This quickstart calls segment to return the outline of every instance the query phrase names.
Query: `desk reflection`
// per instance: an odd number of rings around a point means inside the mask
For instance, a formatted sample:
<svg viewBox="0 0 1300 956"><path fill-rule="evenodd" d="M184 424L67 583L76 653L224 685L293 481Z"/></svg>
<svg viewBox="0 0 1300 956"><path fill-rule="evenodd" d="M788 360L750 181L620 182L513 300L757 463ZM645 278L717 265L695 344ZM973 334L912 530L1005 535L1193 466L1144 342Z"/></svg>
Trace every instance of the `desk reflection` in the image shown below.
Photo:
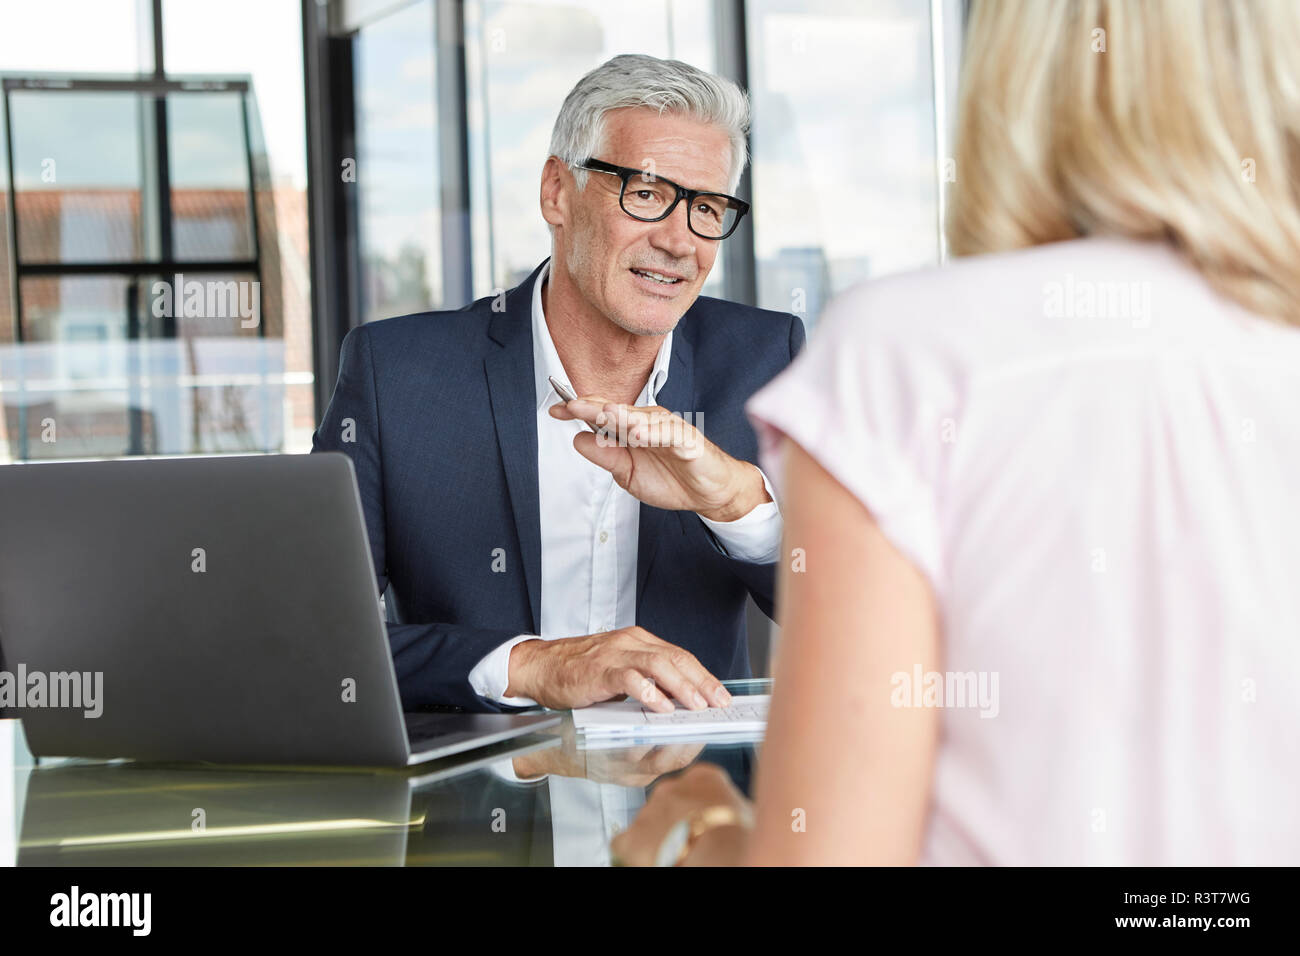
<svg viewBox="0 0 1300 956"><path fill-rule="evenodd" d="M708 744L702 741L583 750L567 717L560 726L529 737L403 771L292 771L69 761L15 771L19 787L25 787L17 851L18 865L129 866L326 865L372 866L496 866L609 865L608 839L631 822L657 780L702 759L722 765L742 791L748 794L757 741Z"/></svg>

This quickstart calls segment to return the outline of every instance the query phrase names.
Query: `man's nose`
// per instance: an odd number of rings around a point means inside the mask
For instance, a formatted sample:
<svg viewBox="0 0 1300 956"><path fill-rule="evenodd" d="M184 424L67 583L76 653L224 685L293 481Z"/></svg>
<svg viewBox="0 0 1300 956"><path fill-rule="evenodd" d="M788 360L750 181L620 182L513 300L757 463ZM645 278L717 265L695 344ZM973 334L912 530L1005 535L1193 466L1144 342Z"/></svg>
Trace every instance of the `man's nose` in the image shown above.
<svg viewBox="0 0 1300 956"><path fill-rule="evenodd" d="M661 250L678 259L693 256L695 249L695 237L689 230L687 205L683 200L665 219L657 222L650 235L651 244Z"/></svg>

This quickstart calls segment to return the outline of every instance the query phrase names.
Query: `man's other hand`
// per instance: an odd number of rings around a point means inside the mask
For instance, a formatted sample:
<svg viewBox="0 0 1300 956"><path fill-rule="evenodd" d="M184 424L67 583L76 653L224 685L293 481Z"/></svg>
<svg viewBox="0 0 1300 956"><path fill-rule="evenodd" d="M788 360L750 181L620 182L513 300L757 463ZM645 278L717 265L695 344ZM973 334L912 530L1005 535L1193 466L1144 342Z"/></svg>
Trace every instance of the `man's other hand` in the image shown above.
<svg viewBox="0 0 1300 956"><path fill-rule="evenodd" d="M675 709L674 700L690 710L729 706L732 695L690 652L662 640L639 626L635 626L607 632L561 639L524 641L511 649L507 696L526 696L551 709L573 709L628 695L657 713L669 713Z"/></svg>

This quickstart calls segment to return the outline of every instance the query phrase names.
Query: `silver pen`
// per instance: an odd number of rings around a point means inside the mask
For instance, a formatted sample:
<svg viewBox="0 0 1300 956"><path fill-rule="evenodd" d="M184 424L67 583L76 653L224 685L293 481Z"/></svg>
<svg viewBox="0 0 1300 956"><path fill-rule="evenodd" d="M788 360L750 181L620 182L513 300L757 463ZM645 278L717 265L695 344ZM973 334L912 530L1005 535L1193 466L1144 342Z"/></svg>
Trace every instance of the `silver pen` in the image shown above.
<svg viewBox="0 0 1300 956"><path fill-rule="evenodd" d="M577 397L569 387L552 376L548 376L548 380L559 396L566 402L574 401ZM599 433L599 429L595 426L588 422L584 422L591 431Z"/></svg>

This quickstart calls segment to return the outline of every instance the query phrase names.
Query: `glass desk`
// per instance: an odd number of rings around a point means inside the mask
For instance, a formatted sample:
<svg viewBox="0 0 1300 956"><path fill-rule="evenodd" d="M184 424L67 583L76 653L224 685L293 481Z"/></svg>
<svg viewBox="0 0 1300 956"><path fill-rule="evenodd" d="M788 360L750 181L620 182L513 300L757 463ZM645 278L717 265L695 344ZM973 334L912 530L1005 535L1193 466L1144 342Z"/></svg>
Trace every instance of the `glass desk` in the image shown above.
<svg viewBox="0 0 1300 956"><path fill-rule="evenodd" d="M113 762L59 760L33 767L21 754L9 756L4 772L13 782L6 799L1 792L0 864L98 866L201 865L609 865L609 838L630 823L657 779L703 759L723 766L741 789L748 793L758 740L709 744L699 741L585 750L579 747L568 714L561 725L524 738L402 771L293 771L201 768ZM770 680L725 682L735 695L770 692ZM6 739L17 736L12 721L0 721Z"/></svg>

